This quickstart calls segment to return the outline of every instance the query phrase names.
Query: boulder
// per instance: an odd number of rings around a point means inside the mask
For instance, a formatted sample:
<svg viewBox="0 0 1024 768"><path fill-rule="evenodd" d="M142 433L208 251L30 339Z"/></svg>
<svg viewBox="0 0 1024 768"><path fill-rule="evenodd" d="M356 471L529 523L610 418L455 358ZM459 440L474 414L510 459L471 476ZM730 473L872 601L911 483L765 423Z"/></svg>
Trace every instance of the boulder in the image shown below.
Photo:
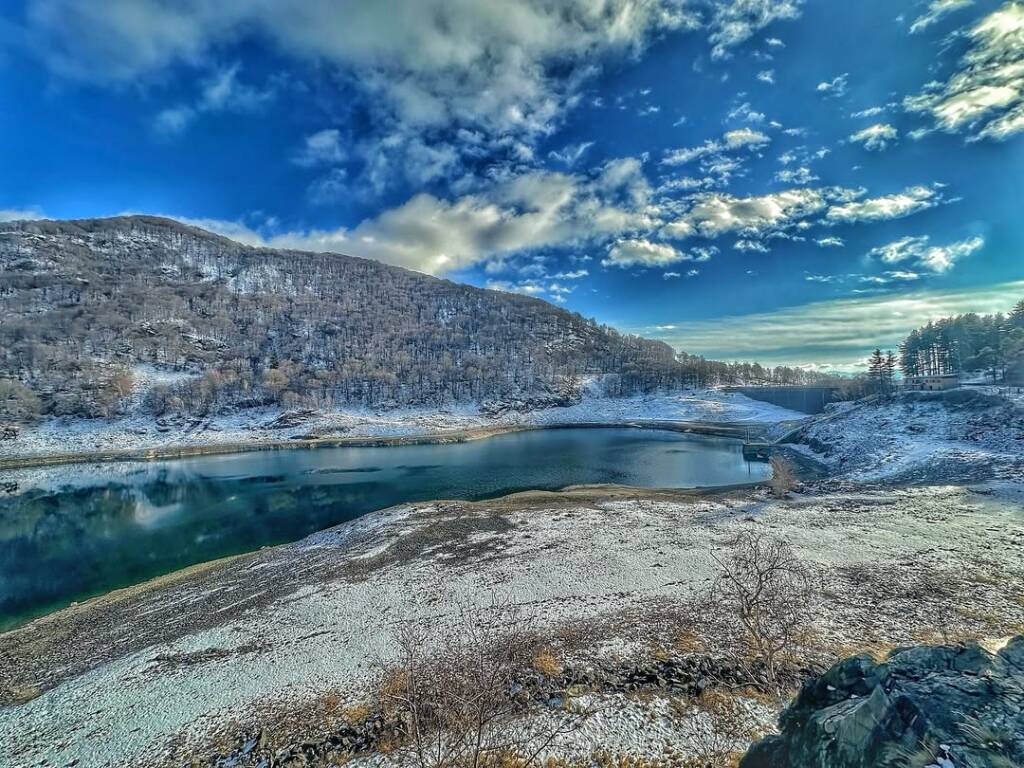
<svg viewBox="0 0 1024 768"><path fill-rule="evenodd" d="M797 697L779 717L779 735L767 737L752 746L742 760L739 768L884 768L911 765L951 768L962 766L1024 766L1024 634L1013 639L995 655L976 644L896 649L883 664L866 655L858 656L837 663L824 674L805 683Z"/></svg>

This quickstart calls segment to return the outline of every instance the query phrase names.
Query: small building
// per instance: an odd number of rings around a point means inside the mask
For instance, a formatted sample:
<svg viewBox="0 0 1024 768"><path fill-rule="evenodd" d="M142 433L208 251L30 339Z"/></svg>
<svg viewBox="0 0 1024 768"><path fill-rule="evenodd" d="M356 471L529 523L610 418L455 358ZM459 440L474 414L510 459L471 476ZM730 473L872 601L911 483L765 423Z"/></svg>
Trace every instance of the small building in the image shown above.
<svg viewBox="0 0 1024 768"><path fill-rule="evenodd" d="M904 384L904 389L912 391L942 391L956 388L960 386L960 376L957 372L952 374L931 375L913 376L907 377Z"/></svg>

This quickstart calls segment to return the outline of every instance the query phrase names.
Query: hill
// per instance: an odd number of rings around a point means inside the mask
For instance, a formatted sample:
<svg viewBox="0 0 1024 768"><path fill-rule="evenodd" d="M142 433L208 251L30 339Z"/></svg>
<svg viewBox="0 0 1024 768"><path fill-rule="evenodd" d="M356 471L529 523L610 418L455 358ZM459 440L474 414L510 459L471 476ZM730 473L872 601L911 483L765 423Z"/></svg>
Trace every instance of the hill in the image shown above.
<svg viewBox="0 0 1024 768"><path fill-rule="evenodd" d="M250 247L173 220L144 216L69 221L23 221L0 225L0 418L30 418L35 415L111 416L126 411L138 366L183 374L151 388L143 407L154 413L205 414L247 406L426 405L506 399L572 400L582 374L610 374L609 395L628 394L681 383L685 372L669 345L621 333L535 298L476 288L355 257Z"/></svg>

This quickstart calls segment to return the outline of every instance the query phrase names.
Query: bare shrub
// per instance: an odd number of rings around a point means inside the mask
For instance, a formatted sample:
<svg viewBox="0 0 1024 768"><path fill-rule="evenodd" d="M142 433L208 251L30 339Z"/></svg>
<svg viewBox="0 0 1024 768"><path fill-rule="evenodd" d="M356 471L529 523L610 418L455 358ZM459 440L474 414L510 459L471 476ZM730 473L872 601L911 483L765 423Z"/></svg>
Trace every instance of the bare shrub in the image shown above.
<svg viewBox="0 0 1024 768"><path fill-rule="evenodd" d="M512 765L521 768L538 765L543 754L561 736L577 729L589 713L568 704L549 706L531 685L540 675L556 674L557 664L534 627L532 619L513 606L497 605L485 613L462 610L451 632L439 638L420 624L406 624L396 634L398 657L395 664L383 669L377 695L386 714L396 724L397 752L420 768L458 768Z"/></svg>
<svg viewBox="0 0 1024 768"><path fill-rule="evenodd" d="M10 419L14 421L32 421L41 413L41 402L31 389L20 382L12 379L0 379L0 419Z"/></svg>
<svg viewBox="0 0 1024 768"><path fill-rule="evenodd" d="M712 689L704 692L699 698L684 702L675 698L672 703L673 716L685 732L686 745L685 756L678 768L723 768L736 765L751 742L764 735L764 729L751 710L742 700L743 693L726 692L720 689Z"/></svg>
<svg viewBox="0 0 1024 768"><path fill-rule="evenodd" d="M770 462L772 473L769 484L773 494L778 497L784 497L798 486L798 481L795 469L792 463L784 457L779 455L772 455Z"/></svg>
<svg viewBox="0 0 1024 768"><path fill-rule="evenodd" d="M752 658L761 663L765 681L776 694L781 695L784 685L780 675L781 663L792 656L802 636L806 634L817 595L811 573L797 558L787 543L761 533L743 532L735 541L730 556L724 559L712 552L712 557L721 569L709 595L711 611L735 647L745 650L736 661Z"/></svg>

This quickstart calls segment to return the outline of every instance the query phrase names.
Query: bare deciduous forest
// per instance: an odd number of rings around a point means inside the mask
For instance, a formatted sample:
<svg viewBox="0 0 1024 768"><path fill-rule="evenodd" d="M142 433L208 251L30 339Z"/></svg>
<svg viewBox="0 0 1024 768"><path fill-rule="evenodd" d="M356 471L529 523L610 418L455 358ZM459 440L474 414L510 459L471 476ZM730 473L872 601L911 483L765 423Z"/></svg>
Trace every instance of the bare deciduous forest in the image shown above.
<svg viewBox="0 0 1024 768"><path fill-rule="evenodd" d="M228 409L267 405L296 407L432 405L512 399L540 405L571 401L579 395L580 376L605 373L605 392L612 396L754 376L777 381L803 380L804 371L712 362L676 352L666 344L622 333L538 299L472 287L360 258L251 247L171 220L134 216L95 220L19 222L0 224L0 401L6 418L29 419L41 414L107 417L122 413L133 390L133 370L140 364L192 374L185 380L150 390L142 407L153 413L211 414Z"/></svg>

